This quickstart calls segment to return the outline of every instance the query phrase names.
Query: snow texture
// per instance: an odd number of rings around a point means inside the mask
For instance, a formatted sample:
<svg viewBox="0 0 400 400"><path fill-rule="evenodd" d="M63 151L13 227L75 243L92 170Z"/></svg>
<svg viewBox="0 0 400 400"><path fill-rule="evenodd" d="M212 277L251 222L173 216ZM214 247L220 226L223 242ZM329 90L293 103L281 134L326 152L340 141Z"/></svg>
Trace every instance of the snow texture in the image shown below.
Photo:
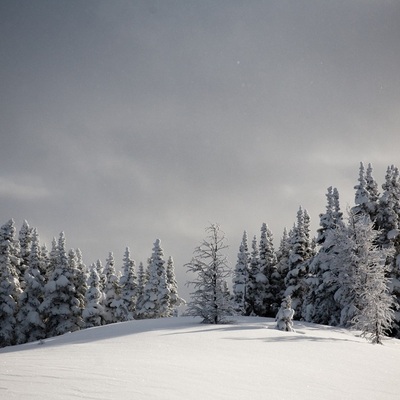
<svg viewBox="0 0 400 400"><path fill-rule="evenodd" d="M200 324L200 318L180 317L164 319L132 321L88 329L37 342L0 349L0 398L8 399L53 400L90 399L112 400L117 399L154 400L254 399L287 400L310 399L338 400L363 399L395 400L399 399L398 376L400 369L400 340L385 338L383 346L372 345L348 330L297 322L293 323L296 332L284 332L277 330L273 319L254 317L241 317L234 323L227 325L212 325Z"/></svg>

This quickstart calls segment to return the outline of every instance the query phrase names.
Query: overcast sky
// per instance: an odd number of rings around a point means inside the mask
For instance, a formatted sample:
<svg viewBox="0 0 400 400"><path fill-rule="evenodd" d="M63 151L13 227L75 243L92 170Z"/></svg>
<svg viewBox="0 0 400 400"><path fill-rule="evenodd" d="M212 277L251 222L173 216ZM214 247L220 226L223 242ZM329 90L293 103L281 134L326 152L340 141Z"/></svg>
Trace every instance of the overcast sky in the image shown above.
<svg viewBox="0 0 400 400"><path fill-rule="evenodd" d="M136 264L149 258L155 239L160 237L166 256L173 255L180 286L185 283L184 263L189 262L194 249L204 237L204 228L217 221L225 232L231 249L228 255L234 265L243 230L259 235L261 224L267 222L278 244L284 227L292 228L299 205L308 210L315 230L318 226L320 213L325 211L327 187L333 185L340 191L342 210L353 204L360 160L373 165L375 178L381 186L388 164L400 165L400 2L395 0L276 1L226 0L37 1L4 0L0 1L0 225L14 217L18 230L24 219L39 230L41 240L49 245L53 236L64 230L68 247L80 247L87 265L99 258L104 262L110 250L120 266L125 246L129 246Z"/></svg>

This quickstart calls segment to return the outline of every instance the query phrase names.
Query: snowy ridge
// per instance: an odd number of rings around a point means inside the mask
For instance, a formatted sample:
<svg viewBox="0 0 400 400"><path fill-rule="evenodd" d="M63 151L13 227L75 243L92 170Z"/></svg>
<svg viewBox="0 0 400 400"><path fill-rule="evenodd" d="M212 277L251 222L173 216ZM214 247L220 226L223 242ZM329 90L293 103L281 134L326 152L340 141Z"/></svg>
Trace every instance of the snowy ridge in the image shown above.
<svg viewBox="0 0 400 400"><path fill-rule="evenodd" d="M275 323L272 319L253 317L240 317L229 325L203 325L198 318L181 317L150 320L132 321L87 329L45 340L43 344L37 342L0 349L0 399L56 400L63 399L200 399L364 399L399 399L399 391L397 383L400 368L400 341L396 339L385 339L384 346L372 345L351 331L325 326L295 322L295 332L282 332L275 329Z"/></svg>

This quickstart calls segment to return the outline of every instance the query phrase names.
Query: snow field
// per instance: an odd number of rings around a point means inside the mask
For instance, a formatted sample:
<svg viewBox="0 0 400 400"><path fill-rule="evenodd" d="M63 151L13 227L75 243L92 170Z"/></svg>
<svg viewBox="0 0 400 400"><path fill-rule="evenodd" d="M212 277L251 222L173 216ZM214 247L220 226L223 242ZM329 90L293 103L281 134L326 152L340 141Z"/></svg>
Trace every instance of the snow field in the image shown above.
<svg viewBox="0 0 400 400"><path fill-rule="evenodd" d="M197 318L181 317L162 319L133 321L89 329L45 340L44 344L33 343L0 349L0 399L64 400L69 399L136 399L140 400L205 399L270 399L274 400L311 399L366 399L383 400L400 398L397 382L400 367L400 340L387 339L384 346L372 345L348 330L295 322L296 332L282 332L275 329L275 322L271 319L252 317L239 317L235 323L224 325L202 325Z"/></svg>

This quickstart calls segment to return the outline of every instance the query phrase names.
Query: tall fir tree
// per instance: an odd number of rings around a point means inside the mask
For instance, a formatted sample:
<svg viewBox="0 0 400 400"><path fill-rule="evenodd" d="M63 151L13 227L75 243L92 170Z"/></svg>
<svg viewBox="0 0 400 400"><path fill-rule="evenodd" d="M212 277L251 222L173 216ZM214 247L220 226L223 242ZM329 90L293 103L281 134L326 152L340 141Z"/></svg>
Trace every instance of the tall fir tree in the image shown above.
<svg viewBox="0 0 400 400"><path fill-rule="evenodd" d="M19 262L18 253L20 249L16 246L15 233L15 225L12 219L0 228L0 347L8 346L15 343L15 334L16 320L15 316L18 310L18 299L21 293L21 289L17 269Z"/></svg>
<svg viewBox="0 0 400 400"><path fill-rule="evenodd" d="M44 289L44 300L40 306L40 312L44 314L47 332L47 336L55 336L80 329L82 325L81 311L80 302L76 294L76 288L74 284L74 269L71 265L68 258L66 249L65 236L64 232L60 232L57 248L53 244L52 255L52 260L54 268L48 281Z"/></svg>
<svg viewBox="0 0 400 400"><path fill-rule="evenodd" d="M310 241L309 224L309 217L307 212L300 207L297 214L297 223L293 228L290 245L289 260L289 271L285 278L285 282L286 288L284 296L291 296L292 302L292 306L295 311L296 315L301 315L302 304L307 291L307 286L305 280L308 273L309 267L308 263L313 254Z"/></svg>
<svg viewBox="0 0 400 400"><path fill-rule="evenodd" d="M248 308L247 315L259 315L261 308L260 300L258 296L257 283L257 278L260 273L259 253L256 236L254 236L252 242L252 249L250 257L249 271L248 288L246 292L246 303L248 304Z"/></svg>
<svg viewBox="0 0 400 400"><path fill-rule="evenodd" d="M329 239L332 237L330 233L336 229L343 226L342 214L340 210L339 201L339 195L336 188L329 187L326 194L327 200L326 212L320 215L320 226L316 240L319 247L319 251L310 261L309 275L306 277L307 291L302 308L302 316L306 321L323 324L338 325L340 320L340 308L334 298L334 294L337 289L336 282L331 268L332 260L336 255L335 249L336 243Z"/></svg>
<svg viewBox="0 0 400 400"><path fill-rule="evenodd" d="M137 312L139 318L157 318L169 316L169 310L170 292L167 283L167 281L163 249L161 247L161 242L158 238L154 243L152 256L149 260L148 275L145 286L143 290L143 294L139 300Z"/></svg>
<svg viewBox="0 0 400 400"><path fill-rule="evenodd" d="M123 266L122 275L119 282L121 289L121 299L130 313L132 317L136 315L136 306L138 295L138 287L135 261L131 257L131 255L129 247L126 247L123 259Z"/></svg>
<svg viewBox="0 0 400 400"><path fill-rule="evenodd" d="M121 299L121 288L119 283L119 279L116 273L114 256L112 252L109 252L109 255L106 261L106 264L104 268L105 284L104 292L105 296L105 300L104 304L105 312L104 317L107 324L131 320L133 317Z"/></svg>
<svg viewBox="0 0 400 400"><path fill-rule="evenodd" d="M169 291L169 315L174 316L178 316L178 307L183 306L181 305L187 304L185 300L179 296L178 291L178 285L175 274L175 269L174 262L172 256L170 256L167 261L166 271L167 283Z"/></svg>
<svg viewBox="0 0 400 400"><path fill-rule="evenodd" d="M18 235L18 239L20 247L20 255L19 274L19 278L21 283L21 287L25 286L24 285L24 275L29 265L29 259L31 248L33 229L31 228L26 220L24 221Z"/></svg>
<svg viewBox="0 0 400 400"><path fill-rule="evenodd" d="M104 321L103 293L101 287L100 278L97 271L95 263L90 269L87 284L87 289L85 295L85 308L82 313L85 328L88 328L103 325Z"/></svg>
<svg viewBox="0 0 400 400"><path fill-rule="evenodd" d="M31 246L29 253L28 267L25 272L24 278L25 286L23 293L19 296L19 310L16 316L17 323L16 330L16 342L20 344L43 339L46 337L46 326L40 313L39 308L44 298L45 277L42 273L42 266L41 253L39 241L39 236L35 228L32 233Z"/></svg>
<svg viewBox="0 0 400 400"><path fill-rule="evenodd" d="M249 311L249 306L247 302L248 298L249 272L250 256L248 248L248 238L247 233L248 232L244 231L237 258L237 262L235 267L233 281L233 305L236 312L240 315L246 315Z"/></svg>

